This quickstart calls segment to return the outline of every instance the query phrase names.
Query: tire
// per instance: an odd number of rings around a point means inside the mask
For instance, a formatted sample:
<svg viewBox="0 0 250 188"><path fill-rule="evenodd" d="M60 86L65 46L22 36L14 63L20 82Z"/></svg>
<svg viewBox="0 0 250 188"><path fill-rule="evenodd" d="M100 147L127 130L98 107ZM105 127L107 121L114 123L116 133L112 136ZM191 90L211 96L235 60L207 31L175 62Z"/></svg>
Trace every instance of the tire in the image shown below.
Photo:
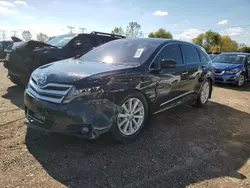
<svg viewBox="0 0 250 188"><path fill-rule="evenodd" d="M13 84L14 83L16 85L20 86L24 86L21 82L18 77L11 74L9 74L9 78Z"/></svg>
<svg viewBox="0 0 250 188"><path fill-rule="evenodd" d="M195 106L199 108L201 108L205 106L209 98L209 97L211 90L211 82L207 80L203 83L203 84L198 95ZM203 98L204 97L206 98Z"/></svg>
<svg viewBox="0 0 250 188"><path fill-rule="evenodd" d="M147 120L148 116L148 104L146 99L141 93L134 91L130 91L128 94L128 92L116 100L117 105L122 106L124 110L124 112L117 115L117 116L111 127L111 131L110 131L112 135L115 140L121 143L125 143L130 141L134 139L142 130L145 126L145 121ZM134 111L132 110L134 112L135 112L142 108L143 109L136 113L130 113L133 115L128 115L128 113L123 106L124 105L126 106L129 105L129 101L132 101L132 108L135 107ZM129 106L128 106L126 110L130 111ZM134 121L136 121L138 126L137 127ZM133 129L131 129L131 122L132 124ZM137 103L137 107L133 106ZM141 118L135 118L135 116L139 117ZM125 121L124 123L122 122Z"/></svg>
<svg viewBox="0 0 250 188"><path fill-rule="evenodd" d="M244 73L241 73L239 76L239 81L238 79L237 85L238 87L242 87L244 84L246 79Z"/></svg>

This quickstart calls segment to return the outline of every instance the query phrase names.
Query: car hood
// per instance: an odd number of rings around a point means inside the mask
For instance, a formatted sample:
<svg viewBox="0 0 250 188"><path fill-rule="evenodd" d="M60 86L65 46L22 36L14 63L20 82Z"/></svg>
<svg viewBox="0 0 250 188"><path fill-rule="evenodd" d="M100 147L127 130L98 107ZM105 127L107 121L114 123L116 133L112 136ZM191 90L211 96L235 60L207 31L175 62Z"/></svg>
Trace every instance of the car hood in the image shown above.
<svg viewBox="0 0 250 188"><path fill-rule="evenodd" d="M242 68L243 64L234 64L222 63L218 63L214 62L213 65L215 68L215 69L226 70L227 68L227 70L239 68Z"/></svg>
<svg viewBox="0 0 250 188"><path fill-rule="evenodd" d="M43 42L32 40L26 42L24 41L18 41L14 42L14 44L7 50L12 51L13 51L17 49L24 50L24 49L26 50L33 51L33 50L35 51L39 49L58 49L55 47L50 45Z"/></svg>
<svg viewBox="0 0 250 188"><path fill-rule="evenodd" d="M79 81L85 78L90 76L94 78L98 78L110 75L119 73L120 71L124 71L128 69L130 69L136 66L137 65L130 65L132 64L127 65L111 64L104 63L92 61L83 61L78 59L70 58L71 59L67 59L48 64L38 68L32 74L32 78L34 78L39 84L39 79L43 77L43 78L46 77L46 81L45 86L48 82L49 83L74 84L77 81Z"/></svg>

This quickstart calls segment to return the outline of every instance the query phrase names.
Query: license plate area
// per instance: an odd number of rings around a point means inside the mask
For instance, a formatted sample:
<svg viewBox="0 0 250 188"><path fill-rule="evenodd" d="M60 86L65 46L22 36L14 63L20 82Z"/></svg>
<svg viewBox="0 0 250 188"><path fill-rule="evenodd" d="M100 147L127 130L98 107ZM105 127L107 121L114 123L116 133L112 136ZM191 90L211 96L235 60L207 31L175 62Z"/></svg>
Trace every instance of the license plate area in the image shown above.
<svg viewBox="0 0 250 188"><path fill-rule="evenodd" d="M32 119L35 121L36 121L43 124L46 120L46 116L44 112L35 112L29 109L27 111L27 115Z"/></svg>

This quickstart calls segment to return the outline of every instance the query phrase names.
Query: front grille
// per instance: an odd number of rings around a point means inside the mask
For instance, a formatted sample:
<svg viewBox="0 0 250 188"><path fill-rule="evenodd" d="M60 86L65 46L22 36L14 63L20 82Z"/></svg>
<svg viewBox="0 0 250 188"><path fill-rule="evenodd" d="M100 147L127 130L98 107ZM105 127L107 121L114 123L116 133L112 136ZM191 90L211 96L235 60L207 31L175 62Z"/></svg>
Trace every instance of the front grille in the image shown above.
<svg viewBox="0 0 250 188"><path fill-rule="evenodd" d="M222 70L216 69L215 72L217 74L221 74L225 72Z"/></svg>
<svg viewBox="0 0 250 188"><path fill-rule="evenodd" d="M34 78L31 78L29 84L28 83L27 93L31 96L42 100L51 102L56 103L61 103L63 99L67 94L72 87L72 85L59 84L55 83L49 83L42 87L39 86Z"/></svg>
<svg viewBox="0 0 250 188"><path fill-rule="evenodd" d="M223 81L223 78L221 78L215 77L215 80L218 81Z"/></svg>

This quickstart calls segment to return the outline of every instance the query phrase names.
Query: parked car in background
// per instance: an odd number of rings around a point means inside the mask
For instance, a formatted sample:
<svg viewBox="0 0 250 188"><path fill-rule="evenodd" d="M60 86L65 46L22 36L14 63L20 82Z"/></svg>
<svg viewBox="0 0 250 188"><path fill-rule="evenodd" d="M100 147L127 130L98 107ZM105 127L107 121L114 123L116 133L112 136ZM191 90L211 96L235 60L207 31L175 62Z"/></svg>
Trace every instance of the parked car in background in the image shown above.
<svg viewBox="0 0 250 188"><path fill-rule="evenodd" d="M82 55L90 50L95 47L107 42L118 39L125 38L124 36L99 32L92 32L89 34L85 33L79 34L69 34L58 36L52 39L45 43L37 41L31 40L27 42L18 42L9 49L7 51L7 56L4 65L8 70L8 76L12 82L18 85L26 85L32 72L38 67L52 62L77 56Z"/></svg>
<svg viewBox="0 0 250 188"><path fill-rule="evenodd" d="M205 50L199 46L184 41L148 38L141 39L122 39L109 42L98 47L90 51L81 57L68 59L48 64L36 69L32 74L28 85L25 91L24 98L26 116L32 127L37 127L51 131L61 132L81 136L85 138L93 139L106 132L110 132L117 141L125 141L133 138L143 129L146 120L149 114L155 114L182 104L187 103L201 107L205 106L212 93L213 77L212 62Z"/></svg>
<svg viewBox="0 0 250 188"><path fill-rule="evenodd" d="M216 58L216 54L209 54L209 55L212 60L215 56Z"/></svg>
<svg viewBox="0 0 250 188"><path fill-rule="evenodd" d="M213 65L215 68L215 82L235 84L239 86L242 86L247 79L250 79L250 54L246 53L224 53L217 55L213 60Z"/></svg>
<svg viewBox="0 0 250 188"><path fill-rule="evenodd" d="M5 49L14 42L10 41L0 41L0 59L5 59L6 55Z"/></svg>

